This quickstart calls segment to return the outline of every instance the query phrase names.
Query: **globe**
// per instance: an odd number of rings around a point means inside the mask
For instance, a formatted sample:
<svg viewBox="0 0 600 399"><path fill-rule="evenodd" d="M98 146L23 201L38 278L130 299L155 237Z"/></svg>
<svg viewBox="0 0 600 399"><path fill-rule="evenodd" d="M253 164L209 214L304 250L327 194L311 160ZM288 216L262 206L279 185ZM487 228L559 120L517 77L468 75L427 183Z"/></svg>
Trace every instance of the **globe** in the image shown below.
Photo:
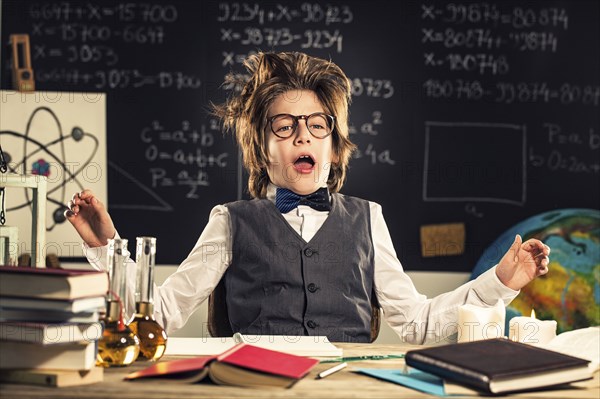
<svg viewBox="0 0 600 399"><path fill-rule="evenodd" d="M551 248L549 273L536 279L523 288L507 309L507 323L512 317L520 315L529 316L533 308L538 319L557 320L558 332L599 325L600 321L600 211L591 209L561 209L540 214L529 218L508 229L485 251L478 261L472 273L473 279L497 263L513 242L516 234L521 234L524 240L531 238L539 239Z"/></svg>

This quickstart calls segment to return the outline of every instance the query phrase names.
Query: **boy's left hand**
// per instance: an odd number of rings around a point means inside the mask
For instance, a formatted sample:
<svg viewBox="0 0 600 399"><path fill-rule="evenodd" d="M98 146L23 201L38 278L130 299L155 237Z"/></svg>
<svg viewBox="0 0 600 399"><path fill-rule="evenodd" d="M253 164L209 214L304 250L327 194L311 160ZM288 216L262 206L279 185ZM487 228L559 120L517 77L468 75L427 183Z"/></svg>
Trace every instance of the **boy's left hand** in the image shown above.
<svg viewBox="0 0 600 399"><path fill-rule="evenodd" d="M517 235L513 244L500 261L496 269L496 273L501 282L508 287L514 290L519 290L537 277L546 274L548 271L550 248L539 240L535 239L530 239L523 243L520 235Z"/></svg>

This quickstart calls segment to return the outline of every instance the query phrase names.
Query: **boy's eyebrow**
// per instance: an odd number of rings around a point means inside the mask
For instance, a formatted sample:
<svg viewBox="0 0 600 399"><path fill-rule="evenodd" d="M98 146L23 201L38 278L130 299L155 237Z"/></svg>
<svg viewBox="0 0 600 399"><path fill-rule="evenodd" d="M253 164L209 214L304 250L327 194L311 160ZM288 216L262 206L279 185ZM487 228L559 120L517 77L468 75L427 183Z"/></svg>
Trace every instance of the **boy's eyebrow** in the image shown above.
<svg viewBox="0 0 600 399"><path fill-rule="evenodd" d="M266 116L267 119L270 119L276 116L283 115L288 115L292 116L297 117L305 116L303 117L310 116L316 114L325 114L329 115L329 113L323 110L324 111L317 111L305 114L301 114L297 115L290 113L286 112L276 113L270 116Z"/></svg>

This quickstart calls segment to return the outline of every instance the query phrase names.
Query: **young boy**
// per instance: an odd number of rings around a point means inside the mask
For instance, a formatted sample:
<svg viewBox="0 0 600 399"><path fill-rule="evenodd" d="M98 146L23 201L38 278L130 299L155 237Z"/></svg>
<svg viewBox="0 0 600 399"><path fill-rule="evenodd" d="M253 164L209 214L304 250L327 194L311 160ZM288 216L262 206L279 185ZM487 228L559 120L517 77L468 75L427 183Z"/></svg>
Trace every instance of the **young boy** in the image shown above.
<svg viewBox="0 0 600 399"><path fill-rule="evenodd" d="M249 57L245 64L250 76L249 81L229 81L242 86L241 93L213 109L226 128L234 131L243 153L244 164L249 173L249 190L254 199L216 206L212 211L208 223L188 257L155 293L155 318L170 332L182 327L193 312L210 294L223 278L231 330L247 334L326 335L332 341L370 342L371 305L377 300L387 321L403 340L415 343L437 342L456 332L457 308L466 303L489 307L501 299L507 304L518 294L518 290L536 277L547 273L549 248L534 238L522 244L520 235L496 267L453 291L429 300L418 293L397 258L380 206L373 202L340 194L354 146L348 138L348 106L350 98L350 82L338 66L331 62L298 53L262 53ZM117 234L107 210L88 189L74 195L66 215L88 247L98 249L88 252L89 261L98 269L106 269L104 245Z"/></svg>

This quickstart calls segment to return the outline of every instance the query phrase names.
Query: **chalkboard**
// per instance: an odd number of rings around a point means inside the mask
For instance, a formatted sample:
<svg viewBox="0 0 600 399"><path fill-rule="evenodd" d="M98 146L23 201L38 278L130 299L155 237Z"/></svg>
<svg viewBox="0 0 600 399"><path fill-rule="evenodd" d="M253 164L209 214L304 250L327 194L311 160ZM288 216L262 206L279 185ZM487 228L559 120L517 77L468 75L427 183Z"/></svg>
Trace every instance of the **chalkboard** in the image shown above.
<svg viewBox="0 0 600 399"><path fill-rule="evenodd" d="M122 236L153 235L158 236L158 262L176 264L183 260L201 233L213 205L247 197L238 152L231 137L222 135L206 111L210 102L221 102L233 88L220 86L227 71L242 72L241 61L253 51L301 51L332 60L342 67L354 84L351 111L352 139L358 146L343 193L380 202L399 257L407 270L470 271L486 247L507 228L534 214L557 208L599 208L600 199L600 3L596 1L419 1L239 2L217 1L18 1L2 2L2 44L13 33L29 33L37 90L107 92L109 209ZM466 243L464 255L422 258L419 232L422 224L465 223ZM11 88L7 51L3 51L2 88Z"/></svg>

